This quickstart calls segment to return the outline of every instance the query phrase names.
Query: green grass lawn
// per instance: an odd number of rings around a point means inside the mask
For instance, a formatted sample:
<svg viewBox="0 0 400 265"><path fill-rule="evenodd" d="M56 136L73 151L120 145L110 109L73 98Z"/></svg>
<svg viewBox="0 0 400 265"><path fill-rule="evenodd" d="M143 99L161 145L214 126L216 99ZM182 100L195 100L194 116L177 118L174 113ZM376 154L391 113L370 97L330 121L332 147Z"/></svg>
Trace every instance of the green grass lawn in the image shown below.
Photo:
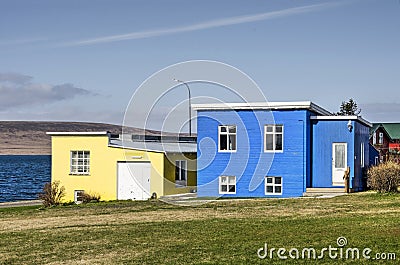
<svg viewBox="0 0 400 265"><path fill-rule="evenodd" d="M113 202L56 207L42 210L37 207L29 207L0 209L0 264L279 264L283 263L302 264L318 263L329 264L398 264L400 257L400 195L383 195L367 192L326 199L317 198L281 199L222 200L195 207L185 207L167 204L159 201L133 202ZM378 253L395 253L398 261L393 261L330 259L327 252L324 259L315 261L307 259L281 261L275 253L273 258L259 259L256 251L267 243L269 248L284 248L288 251L292 248L302 249L314 247L319 255L322 248L337 247L336 239L340 236L346 237L348 242L344 249L351 248L371 248L371 259Z"/></svg>

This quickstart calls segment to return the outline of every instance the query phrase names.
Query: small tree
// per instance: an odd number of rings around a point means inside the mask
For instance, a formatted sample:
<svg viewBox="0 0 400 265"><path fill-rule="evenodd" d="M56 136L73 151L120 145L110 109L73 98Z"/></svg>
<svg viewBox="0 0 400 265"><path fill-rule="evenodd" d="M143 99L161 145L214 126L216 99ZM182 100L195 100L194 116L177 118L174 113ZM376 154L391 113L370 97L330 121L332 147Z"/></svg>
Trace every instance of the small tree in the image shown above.
<svg viewBox="0 0 400 265"><path fill-rule="evenodd" d="M336 115L343 116L357 116L361 113L361 109L359 109L357 104L351 97L347 102L343 101L341 104L340 109L340 111L336 113Z"/></svg>
<svg viewBox="0 0 400 265"><path fill-rule="evenodd" d="M40 198L43 202L44 207L48 207L60 204L62 199L65 195L65 187L63 186L60 187L60 183L59 181L55 181L55 182L46 183L43 188L43 192L39 194L39 200Z"/></svg>
<svg viewBox="0 0 400 265"><path fill-rule="evenodd" d="M377 166L371 167L368 171L367 175L368 175L367 183L368 187L379 192L394 192L398 191L397 188L400 184L400 165L392 161L388 161Z"/></svg>

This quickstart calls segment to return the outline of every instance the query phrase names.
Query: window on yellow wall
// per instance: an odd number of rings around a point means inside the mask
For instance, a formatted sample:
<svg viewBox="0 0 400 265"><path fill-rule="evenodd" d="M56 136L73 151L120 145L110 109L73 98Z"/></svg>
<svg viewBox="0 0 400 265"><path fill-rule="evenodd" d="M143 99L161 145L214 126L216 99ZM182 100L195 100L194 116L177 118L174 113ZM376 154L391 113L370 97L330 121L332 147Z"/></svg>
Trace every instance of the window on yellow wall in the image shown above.
<svg viewBox="0 0 400 265"><path fill-rule="evenodd" d="M75 190L74 193L74 202L77 204L79 204L83 202L84 190Z"/></svg>
<svg viewBox="0 0 400 265"><path fill-rule="evenodd" d="M176 186L187 186L187 161L185 160L178 160L176 161L175 162L175 180Z"/></svg>
<svg viewBox="0 0 400 265"><path fill-rule="evenodd" d="M79 175L89 175L90 173L90 151L71 151L70 168L70 174Z"/></svg>

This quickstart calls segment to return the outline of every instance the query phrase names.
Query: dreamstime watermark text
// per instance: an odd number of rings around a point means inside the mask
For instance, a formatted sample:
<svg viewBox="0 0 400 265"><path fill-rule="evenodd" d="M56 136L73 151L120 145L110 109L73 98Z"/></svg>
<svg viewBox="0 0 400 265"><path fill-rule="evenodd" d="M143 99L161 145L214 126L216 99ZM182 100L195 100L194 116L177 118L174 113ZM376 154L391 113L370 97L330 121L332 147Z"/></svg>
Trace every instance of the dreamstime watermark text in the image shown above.
<svg viewBox="0 0 400 265"><path fill-rule="evenodd" d="M344 237L338 237L335 246L330 245L326 247L320 249L316 249L312 247L308 247L300 249L298 248L290 248L292 249L270 247L266 242L263 247L258 249L257 254L260 259L275 259L275 258L283 260L290 259L306 259L317 260L327 258L333 259L354 260L364 259L367 260L396 260L396 253L392 252L374 252L370 247L362 248L353 247L355 248L346 247L347 243L347 239Z"/></svg>

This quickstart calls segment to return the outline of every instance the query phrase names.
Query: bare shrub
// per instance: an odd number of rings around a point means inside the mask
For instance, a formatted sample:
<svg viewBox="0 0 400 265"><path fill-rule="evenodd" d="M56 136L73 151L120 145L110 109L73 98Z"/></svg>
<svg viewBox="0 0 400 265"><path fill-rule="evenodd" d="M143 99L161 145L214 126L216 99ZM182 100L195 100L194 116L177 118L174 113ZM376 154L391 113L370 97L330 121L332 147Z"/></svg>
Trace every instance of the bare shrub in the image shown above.
<svg viewBox="0 0 400 265"><path fill-rule="evenodd" d="M65 188L64 186L60 186L60 182L59 181L55 181L55 182L46 183L43 188L43 192L39 194L39 199L43 201L43 206L48 207L61 204L61 200L65 195Z"/></svg>
<svg viewBox="0 0 400 265"><path fill-rule="evenodd" d="M82 203L97 202L99 202L101 198L102 197L98 194L91 194L84 192L81 197Z"/></svg>
<svg viewBox="0 0 400 265"><path fill-rule="evenodd" d="M400 184L400 165L392 161L388 161L386 162L370 168L367 173L368 177L367 182L368 187L379 192L398 192L397 188Z"/></svg>

